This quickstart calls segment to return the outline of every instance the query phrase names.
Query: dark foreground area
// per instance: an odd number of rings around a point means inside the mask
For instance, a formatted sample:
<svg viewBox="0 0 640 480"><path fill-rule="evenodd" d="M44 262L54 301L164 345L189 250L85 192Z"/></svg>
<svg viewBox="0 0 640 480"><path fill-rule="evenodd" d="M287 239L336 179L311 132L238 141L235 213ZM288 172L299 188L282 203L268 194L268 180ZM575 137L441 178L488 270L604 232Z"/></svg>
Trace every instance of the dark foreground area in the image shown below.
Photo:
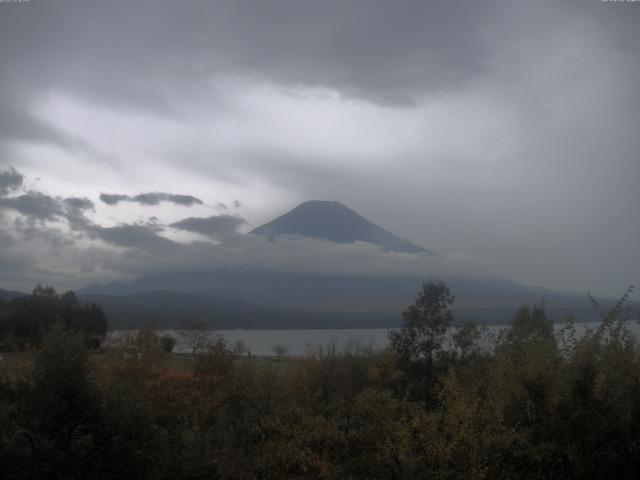
<svg viewBox="0 0 640 480"><path fill-rule="evenodd" d="M624 299L609 311L599 310L601 325L578 338L570 326L556 334L543 306L523 307L516 311L510 326L494 338L470 323L457 328L453 349L444 349L444 333L453 320L453 298L444 283L428 282L405 312L403 328L391 334L390 347L382 353L354 347L346 350L318 350L303 358L258 359L230 348L222 338L207 344L194 343L193 355L176 355L152 329L142 329L119 345L100 345L106 324L96 308L78 306L73 298L42 289L33 300L2 306L0 320L0 339L5 350L0 361L0 471L3 479L41 478L46 479L275 479L634 478L640 463L640 352L636 339L627 331ZM46 323L33 321L27 334L16 329L16 314L32 320L38 308Z"/></svg>

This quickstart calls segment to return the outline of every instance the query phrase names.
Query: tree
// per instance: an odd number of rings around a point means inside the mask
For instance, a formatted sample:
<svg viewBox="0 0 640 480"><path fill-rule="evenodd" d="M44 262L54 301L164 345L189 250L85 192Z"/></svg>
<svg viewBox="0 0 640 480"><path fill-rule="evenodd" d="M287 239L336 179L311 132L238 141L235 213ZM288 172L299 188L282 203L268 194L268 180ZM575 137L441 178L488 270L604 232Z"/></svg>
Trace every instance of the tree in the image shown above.
<svg viewBox="0 0 640 480"><path fill-rule="evenodd" d="M182 321L179 333L194 355L201 351L205 350L209 343L210 337L209 332L205 323L194 320L187 320L183 322Z"/></svg>
<svg viewBox="0 0 640 480"><path fill-rule="evenodd" d="M514 343L518 344L530 340L538 338L543 339L550 339L554 336L553 321L548 317L544 304L540 305L534 305L532 308L527 305L523 305L518 309L511 322L510 327L506 332L508 339Z"/></svg>
<svg viewBox="0 0 640 480"><path fill-rule="evenodd" d="M29 430L33 431L40 444L40 451L43 468L51 473L50 478L95 478L92 474L100 467L95 458L98 450L97 443L102 429L100 396L93 379L93 370L81 334L64 330L62 325L55 324L44 338L35 358L31 380L22 405L22 415L27 419Z"/></svg>
<svg viewBox="0 0 640 480"><path fill-rule="evenodd" d="M54 324L60 323L65 330L72 332L81 332L84 338L85 345L89 348L98 348L106 336L107 326L107 320L103 311L99 306L93 303L81 305L72 290L59 295L54 288L38 286L33 290L32 295L13 299L0 309L0 335L4 337L3 343L5 348L16 350L22 350L38 346Z"/></svg>
<svg viewBox="0 0 640 480"><path fill-rule="evenodd" d="M158 335L152 324L145 322L135 333L132 339L132 346L137 352L135 353L146 355L156 355L160 353L162 349L161 339Z"/></svg>
<svg viewBox="0 0 640 480"><path fill-rule="evenodd" d="M453 343L460 360L465 361L477 355L480 351L481 347L479 343L483 332L478 328L474 322L467 321L457 327L455 332L452 337Z"/></svg>
<svg viewBox="0 0 640 480"><path fill-rule="evenodd" d="M167 353L171 353L175 347L177 343L177 340L173 337L169 335L162 335L159 340L161 349Z"/></svg>
<svg viewBox="0 0 640 480"><path fill-rule="evenodd" d="M107 319L105 314L100 306L92 302L83 306L80 313L79 329L83 332L85 340L85 345L89 348L98 349L106 337L107 331Z"/></svg>
<svg viewBox="0 0 640 480"><path fill-rule="evenodd" d="M287 355L288 351L287 345L283 345L279 344L278 345L274 345L271 349L278 359L282 359L283 357Z"/></svg>
<svg viewBox="0 0 640 480"><path fill-rule="evenodd" d="M244 340L240 339L239 339L234 342L234 343L232 347L233 352L239 355L245 354L245 353L249 354L250 350L248 346Z"/></svg>
<svg viewBox="0 0 640 480"><path fill-rule="evenodd" d="M33 387L33 399L37 404L33 417L42 421L41 428L53 434L62 434L66 439L71 438L74 426L92 420L97 393L92 380L92 367L81 335L63 330L60 325L55 325L43 341L41 348L37 353L34 362L32 383Z"/></svg>
<svg viewBox="0 0 640 480"><path fill-rule="evenodd" d="M435 376L434 365L436 358L441 351L446 332L454 317L451 307L455 299L446 284L442 281L430 281L424 282L413 304L409 305L403 313L403 326L398 330L388 332L389 336L391 347L398 357L399 367L407 374L410 384L406 386L411 390L416 390L416 383L422 383L419 396L427 395Z"/></svg>

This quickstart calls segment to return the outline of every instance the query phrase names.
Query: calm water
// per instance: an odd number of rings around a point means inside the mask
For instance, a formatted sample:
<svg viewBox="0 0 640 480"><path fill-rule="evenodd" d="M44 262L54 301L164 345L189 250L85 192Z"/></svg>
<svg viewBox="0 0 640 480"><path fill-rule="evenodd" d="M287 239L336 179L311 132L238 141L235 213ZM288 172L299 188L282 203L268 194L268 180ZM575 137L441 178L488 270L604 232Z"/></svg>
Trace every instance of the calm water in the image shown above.
<svg viewBox="0 0 640 480"><path fill-rule="evenodd" d="M294 330L221 330L213 331L209 334L213 339L217 335L222 335L232 348L240 340L252 354L259 356L272 356L276 347L283 347L287 355L302 356L310 350L320 347L325 348L334 346L340 349L357 346L362 347L370 347L374 349L382 349L388 345L388 329L316 329ZM161 335L169 335L175 338L178 342L173 352L186 353L191 350L177 330L163 330L157 332ZM486 326L485 342L493 335L498 333L506 326ZM592 328L596 326L597 322L589 322L575 324L576 331L578 335L584 332L586 328ZM636 337L640 337L640 326L636 321L630 322L626 324ZM126 330L110 332L110 339L116 340L131 332ZM565 324L556 324L556 329L564 328Z"/></svg>

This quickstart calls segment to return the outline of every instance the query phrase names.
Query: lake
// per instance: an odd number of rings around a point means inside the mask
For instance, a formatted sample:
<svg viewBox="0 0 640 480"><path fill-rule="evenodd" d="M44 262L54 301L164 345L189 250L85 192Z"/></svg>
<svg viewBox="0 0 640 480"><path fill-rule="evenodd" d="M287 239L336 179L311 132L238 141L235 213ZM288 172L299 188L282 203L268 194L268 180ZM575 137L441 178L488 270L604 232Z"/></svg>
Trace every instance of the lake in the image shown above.
<svg viewBox="0 0 640 480"><path fill-rule="evenodd" d="M275 347L281 347L285 350L287 355L300 356L304 355L310 350L320 347L325 348L334 346L340 349L350 346L370 347L376 350L385 348L388 344L388 329L292 329L250 330L237 329L233 330L218 330L209 332L209 336L214 339L216 335L222 335L231 348L238 342L242 342L251 353L258 356L273 356ZM178 330L158 330L158 335L168 335L174 337L178 343L173 351L177 353L187 353L191 350ZM486 327L485 342L492 336L497 335L506 325L493 325ZM575 323L576 334L581 334L588 328L594 328L599 323L595 322ZM635 321L628 321L627 325L629 329L637 338L640 334L640 325ZM116 341L131 331L126 330L110 331L109 338ZM559 322L555 327L558 331L567 325ZM456 328L451 328L450 333L454 332Z"/></svg>

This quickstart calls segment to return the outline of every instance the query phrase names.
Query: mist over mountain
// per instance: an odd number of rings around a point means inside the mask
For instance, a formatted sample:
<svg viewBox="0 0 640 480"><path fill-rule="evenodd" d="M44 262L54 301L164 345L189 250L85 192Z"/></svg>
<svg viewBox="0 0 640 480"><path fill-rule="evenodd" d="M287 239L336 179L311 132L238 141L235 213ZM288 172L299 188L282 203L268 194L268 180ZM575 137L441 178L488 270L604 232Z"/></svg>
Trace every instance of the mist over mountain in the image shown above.
<svg viewBox="0 0 640 480"><path fill-rule="evenodd" d="M407 273L394 275L316 272L312 271L286 271L256 266L204 268L196 270L169 271L141 276L130 281L116 281L100 285L91 285L79 290L81 298L101 304L118 325L131 325L149 318L171 327L188 318L197 318L216 328L352 328L356 326L378 326L391 327L400 325L402 311L412 301L422 282L430 278L443 278L438 272L425 270L423 274ZM475 278L448 274L445 279L456 296L455 310L458 321L475 321L482 324L506 324L520 305L544 302L550 314L560 322L571 313L583 320L593 320L595 314L585 295L558 292L540 287L528 287L507 279L493 278ZM291 236L307 237L341 244L363 242L381 247L383 256L393 252L438 258L433 252L405 240L379 227L338 202L322 201L308 201L250 233L269 238L276 245L280 237ZM306 254L313 257L313 250Z"/></svg>
<svg viewBox="0 0 640 480"><path fill-rule="evenodd" d="M187 267L168 264L157 273L139 275L132 280L90 285L77 290L81 300L102 305L114 328L139 325L148 321L174 328L187 319L199 319L213 328L343 328L399 326L403 309L411 303L422 282L428 279L445 279L456 296L455 312L458 321L475 321L482 324L507 323L519 305L545 302L548 310L559 321L572 312L582 320L594 320L594 313L584 295L562 293L537 287L528 287L507 279L473 276L467 273L447 274L439 270L454 260L436 254L381 228L340 203L327 201L308 201L246 235L237 236L251 245L257 243L258 250L250 255L251 250L201 243L197 248L217 251L218 256L201 267ZM180 253L181 245L164 239L170 245L162 252L169 257ZM219 262L232 254L244 260L235 264ZM20 296L20 292L0 291L0 298L8 299ZM362 272L340 269L348 261L351 268L362 267ZM371 264L387 266L381 269L368 269ZM399 260L399 268L392 270L389 266Z"/></svg>
<svg viewBox="0 0 640 480"><path fill-rule="evenodd" d="M264 236L273 239L286 235L295 235L332 241L338 243L344 243L365 242L380 246L386 251L390 251L426 255L435 255L433 252L399 237L394 234L383 229L339 202L312 200L299 205L287 213L251 231L251 233Z"/></svg>

